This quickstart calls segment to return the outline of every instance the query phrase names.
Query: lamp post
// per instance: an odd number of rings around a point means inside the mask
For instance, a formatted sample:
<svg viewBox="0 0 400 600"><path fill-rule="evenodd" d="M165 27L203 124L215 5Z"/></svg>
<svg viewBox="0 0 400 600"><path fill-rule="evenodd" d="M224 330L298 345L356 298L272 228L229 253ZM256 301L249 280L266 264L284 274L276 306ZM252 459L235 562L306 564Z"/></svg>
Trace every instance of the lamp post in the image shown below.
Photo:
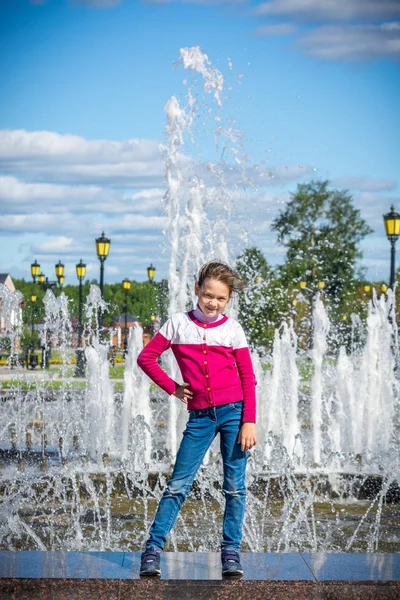
<svg viewBox="0 0 400 600"><path fill-rule="evenodd" d="M156 289L156 294L157 310L159 313L160 321L161 326L164 321L164 289L163 282L158 283L154 281L156 270L152 263L147 269L148 278L150 283L154 285Z"/></svg>
<svg viewBox="0 0 400 600"><path fill-rule="evenodd" d="M391 256L390 279L390 286L392 290L395 283L396 276L395 275L395 245L400 234L400 214L396 212L393 204L391 207L391 212L383 215L384 223L387 236L391 244Z"/></svg>
<svg viewBox="0 0 400 600"><path fill-rule="evenodd" d="M36 283L36 278L38 277L40 270L40 265L38 264L36 258L34 262L34 263L31 264L31 273L33 280L34 283Z"/></svg>
<svg viewBox="0 0 400 600"><path fill-rule="evenodd" d="M59 276L58 280L61 290L62 290L64 284L65 278L62 274L61 276Z"/></svg>
<svg viewBox="0 0 400 600"><path fill-rule="evenodd" d="M33 353L34 347L34 311L35 303L37 299L37 296L34 294L31 295L32 311L32 318L31 337L31 349Z"/></svg>
<svg viewBox="0 0 400 600"><path fill-rule="evenodd" d="M110 243L111 245L111 240L105 237L104 230L100 238L96 238L96 249L97 255L100 261L100 286L101 296L103 299L104 274L104 263L109 253ZM99 313L99 332L102 328L102 311L100 308Z"/></svg>
<svg viewBox="0 0 400 600"><path fill-rule="evenodd" d="M131 286L131 282L127 279L124 279L122 283L125 292L124 313L125 321L124 326L125 324L124 333L124 346L123 357L125 358L127 354L128 334L127 321L128 299L128 294Z"/></svg>
<svg viewBox="0 0 400 600"><path fill-rule="evenodd" d="M80 262L76 266L76 272L79 282L79 311L78 334L77 355L75 376L80 377L84 376L84 371L83 354L82 356L83 348L82 338L83 336L82 311L83 302L82 293L82 283L85 276L86 268L86 264L83 263L81 258Z"/></svg>

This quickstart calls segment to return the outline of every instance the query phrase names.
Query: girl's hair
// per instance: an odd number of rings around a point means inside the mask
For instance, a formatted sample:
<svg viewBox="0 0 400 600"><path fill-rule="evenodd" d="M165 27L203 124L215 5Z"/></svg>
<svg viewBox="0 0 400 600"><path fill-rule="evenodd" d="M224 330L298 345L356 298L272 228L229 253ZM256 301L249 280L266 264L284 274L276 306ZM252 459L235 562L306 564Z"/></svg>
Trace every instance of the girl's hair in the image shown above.
<svg viewBox="0 0 400 600"><path fill-rule="evenodd" d="M230 266L223 262L218 260L211 260L202 266L199 271L197 281L200 286L202 286L206 279L214 279L223 283L228 287L230 295L234 292L238 292L244 289L245 285L243 280L239 273L233 270Z"/></svg>

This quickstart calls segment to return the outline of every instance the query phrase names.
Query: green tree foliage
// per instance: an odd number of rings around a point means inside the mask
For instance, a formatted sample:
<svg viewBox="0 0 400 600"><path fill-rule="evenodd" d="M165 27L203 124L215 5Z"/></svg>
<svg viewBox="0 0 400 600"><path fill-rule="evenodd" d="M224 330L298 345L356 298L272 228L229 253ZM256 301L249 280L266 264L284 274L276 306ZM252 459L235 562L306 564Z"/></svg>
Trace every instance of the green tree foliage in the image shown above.
<svg viewBox="0 0 400 600"><path fill-rule="evenodd" d="M251 348L269 347L273 339L275 328L280 325L285 312L286 294L280 283L274 276L274 272L260 250L253 247L244 250L237 260L236 267L246 283L246 287L239 297L239 319L246 332Z"/></svg>
<svg viewBox="0 0 400 600"><path fill-rule="evenodd" d="M104 325L109 327L119 315L125 312L125 303L127 299L127 312L137 318L144 325L151 325L151 315L159 315L166 312L168 304L168 285L166 280L156 283L132 281L130 289L126 297L122 283L110 284L104 284L103 292L104 298L108 305L108 309L104 316ZM21 279L13 279L14 285L24 295L23 318L25 325L30 325L32 321L32 304L30 298L33 293L38 297L34 307L34 322L40 322L43 318L44 314L43 299L46 292L42 287L32 282ZM71 317L78 318L79 310L79 284L75 285L65 285L63 291L69 299L69 309ZM96 280L84 281L82 292L84 303L89 292L91 284L97 284ZM54 286L52 290L56 296L60 294L61 290Z"/></svg>
<svg viewBox="0 0 400 600"><path fill-rule="evenodd" d="M278 233L278 241L284 245L287 251L286 262L279 270L283 284L287 286L301 280L307 281L309 288L316 290L318 280L325 281L325 292L334 302L337 308L342 305L353 287L353 283L357 275L357 262L362 256L359 246L360 241L372 231L365 221L360 215L360 211L354 208L351 196L347 190L329 189L329 181L313 181L306 184L299 184L285 208L274 221L272 227Z"/></svg>

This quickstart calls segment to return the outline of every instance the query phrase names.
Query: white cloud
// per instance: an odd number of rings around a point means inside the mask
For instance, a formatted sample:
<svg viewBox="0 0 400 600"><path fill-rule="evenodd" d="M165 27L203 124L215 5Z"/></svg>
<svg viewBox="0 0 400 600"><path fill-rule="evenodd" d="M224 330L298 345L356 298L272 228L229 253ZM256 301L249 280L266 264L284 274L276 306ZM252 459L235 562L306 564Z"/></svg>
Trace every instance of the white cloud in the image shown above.
<svg viewBox="0 0 400 600"><path fill-rule="evenodd" d="M87 140L79 136L46 131L0 130L0 170L8 174L20 175L28 179L51 182L82 183L105 183L116 186L127 185L144 187L164 184L164 163L160 145L157 141L142 139L130 139L122 141L96 140Z"/></svg>
<svg viewBox="0 0 400 600"><path fill-rule="evenodd" d="M400 17L400 3L396 0L271 0L268 2L264 2L254 9L255 14L260 15L286 18L290 17L294 20L304 22L318 22L322 21L333 22L343 22L358 19L365 21L374 21Z"/></svg>
<svg viewBox="0 0 400 600"><path fill-rule="evenodd" d="M73 237L78 240L80 236L93 237L106 227L109 232L149 231L157 230L161 233L167 222L166 217L160 216L148 216L137 213L118 215L112 219L104 219L99 215L89 220L87 216L83 214L78 215L74 212L70 212L64 209L63 213L31 212L23 214L9 214L1 219L0 226L0 231L7 234L14 233L22 234L30 232L54 235L55 233Z"/></svg>
<svg viewBox="0 0 400 600"><path fill-rule="evenodd" d="M282 23L280 24L274 24L264 25L259 27L255 29L254 34L258 36L279 36L292 35L297 32L297 28L295 25L287 23Z"/></svg>
<svg viewBox="0 0 400 600"><path fill-rule="evenodd" d="M80 214L85 213L93 213L115 215L119 213L126 213L139 210L143 213L161 211L161 200L166 190L159 188L152 188L133 193L91 185L62 185L43 183L29 183L21 181L11 176L0 176L0 210L3 214L31 212L32 208L44 209L50 213L60 213L67 207L69 211L75 211Z"/></svg>
<svg viewBox="0 0 400 600"><path fill-rule="evenodd" d="M42 254L53 253L57 254L61 252L64 253L64 252L73 250L75 251L80 249L75 247L74 240L72 237L59 236L41 243L37 244L33 246L35 253Z"/></svg>
<svg viewBox="0 0 400 600"><path fill-rule="evenodd" d="M396 0L270 0L259 5L252 11L255 15L268 18L269 22L256 28L254 33L259 36L292 35L296 32L295 24L303 26L297 30L298 37L294 45L307 55L328 61L340 60L355 61L386 58L400 61L400 23L394 20L400 18L400 2ZM271 23L270 19L278 21L284 18L284 23Z"/></svg>
<svg viewBox="0 0 400 600"><path fill-rule="evenodd" d="M400 23L386 23L381 25L337 25L321 26L307 32L297 40L296 45L307 55L329 61L336 60L344 60L359 61L369 59L390 57L400 62Z"/></svg>
<svg viewBox="0 0 400 600"><path fill-rule="evenodd" d="M332 185L343 188L367 192L388 191L393 191L396 187L396 183L392 180L386 180L376 179L369 177L341 177L332 181Z"/></svg>

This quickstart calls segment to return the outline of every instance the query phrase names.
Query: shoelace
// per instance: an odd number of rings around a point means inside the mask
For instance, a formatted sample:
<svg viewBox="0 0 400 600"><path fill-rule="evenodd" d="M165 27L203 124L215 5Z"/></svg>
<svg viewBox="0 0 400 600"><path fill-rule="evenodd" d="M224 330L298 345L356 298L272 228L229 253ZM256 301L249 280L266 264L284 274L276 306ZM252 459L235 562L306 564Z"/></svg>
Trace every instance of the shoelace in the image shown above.
<svg viewBox="0 0 400 600"><path fill-rule="evenodd" d="M157 558L158 554L157 552L146 552L141 561L142 565L145 562L155 562L153 561ZM150 558L151 557L153 558Z"/></svg>
<svg viewBox="0 0 400 600"><path fill-rule="evenodd" d="M225 554L223 557L224 562L235 562L239 563L240 562L239 557L238 555L231 553L233 554Z"/></svg>

